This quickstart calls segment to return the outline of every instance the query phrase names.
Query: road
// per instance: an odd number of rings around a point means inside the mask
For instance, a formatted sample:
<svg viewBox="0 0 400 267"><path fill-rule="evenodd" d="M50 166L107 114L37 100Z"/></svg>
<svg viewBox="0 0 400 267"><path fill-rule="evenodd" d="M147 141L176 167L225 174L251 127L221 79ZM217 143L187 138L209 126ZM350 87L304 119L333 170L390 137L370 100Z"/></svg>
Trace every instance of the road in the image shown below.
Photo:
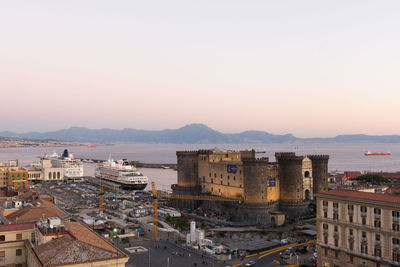
<svg viewBox="0 0 400 267"><path fill-rule="evenodd" d="M160 241L157 242L148 240L141 241L135 242L135 246L142 246L148 249L147 252L132 254L128 253L131 257L126 267L142 267L150 266L148 267L176 266L180 267L203 266L223 267L228 266L234 267L245 266L246 263L252 260L257 262L256 263L255 267L264 266L266 267L283 266L278 263L280 260L280 252L281 252L288 248L293 248L304 245L309 243L294 244L290 244L266 251L256 254L248 256L242 261L237 259L232 262L226 263L208 258L173 245L172 244Z"/></svg>

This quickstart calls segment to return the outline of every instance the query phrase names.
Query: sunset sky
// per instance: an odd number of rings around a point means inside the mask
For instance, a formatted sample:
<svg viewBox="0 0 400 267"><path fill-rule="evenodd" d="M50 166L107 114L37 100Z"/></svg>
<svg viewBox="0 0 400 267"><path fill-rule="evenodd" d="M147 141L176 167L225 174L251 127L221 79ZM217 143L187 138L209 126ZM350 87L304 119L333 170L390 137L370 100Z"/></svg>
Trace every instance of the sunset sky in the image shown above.
<svg viewBox="0 0 400 267"><path fill-rule="evenodd" d="M276 134L291 133L299 137L328 136L357 133L374 134L400 134L400 1L338 1L264 1L164 1L101 1L97 0L27 1L3 1L0 5L0 56L1 120L0 129L20 132L53 130L75 126L94 128L125 128L152 129L177 128L190 123L203 123L221 132L238 132L251 129L267 131Z"/></svg>

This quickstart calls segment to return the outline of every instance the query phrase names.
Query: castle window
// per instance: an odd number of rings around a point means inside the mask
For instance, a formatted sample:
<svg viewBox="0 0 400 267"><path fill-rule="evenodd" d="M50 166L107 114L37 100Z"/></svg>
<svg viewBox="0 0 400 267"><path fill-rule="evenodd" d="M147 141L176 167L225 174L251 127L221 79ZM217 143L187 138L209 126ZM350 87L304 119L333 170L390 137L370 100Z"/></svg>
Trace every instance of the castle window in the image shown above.
<svg viewBox="0 0 400 267"><path fill-rule="evenodd" d="M216 178L216 173L214 173L214 178Z"/></svg>
<svg viewBox="0 0 400 267"><path fill-rule="evenodd" d="M223 175L221 173L220 178L223 178Z"/></svg>
<svg viewBox="0 0 400 267"><path fill-rule="evenodd" d="M310 172L309 171L305 171L304 176L307 178L311 177L310 176Z"/></svg>
<svg viewBox="0 0 400 267"><path fill-rule="evenodd" d="M240 184L240 189L242 186L242 184Z"/></svg>
<svg viewBox="0 0 400 267"><path fill-rule="evenodd" d="M234 182L236 179L235 175L233 178Z"/></svg>
<svg viewBox="0 0 400 267"><path fill-rule="evenodd" d="M230 178L229 174L227 178L228 178L229 181Z"/></svg>
<svg viewBox="0 0 400 267"><path fill-rule="evenodd" d="M228 186L230 186L230 183L228 181Z"/></svg>

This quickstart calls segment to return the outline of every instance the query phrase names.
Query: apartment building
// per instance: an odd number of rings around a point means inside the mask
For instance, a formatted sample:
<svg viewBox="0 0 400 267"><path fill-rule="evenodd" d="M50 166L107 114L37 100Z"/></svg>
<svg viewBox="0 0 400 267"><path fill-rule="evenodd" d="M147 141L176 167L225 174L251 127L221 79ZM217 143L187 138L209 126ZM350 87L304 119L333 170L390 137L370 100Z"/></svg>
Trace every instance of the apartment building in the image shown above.
<svg viewBox="0 0 400 267"><path fill-rule="evenodd" d="M318 266L327 266L331 267L346 266L363 266L367 267L400 266L400 196L396 195L371 193L348 190L332 190L322 192L316 195L317 199L317 236Z"/></svg>
<svg viewBox="0 0 400 267"><path fill-rule="evenodd" d="M9 179L9 175L10 171L17 171L18 169L18 161L16 160L11 160L6 163L0 163L0 189L3 188L7 188Z"/></svg>

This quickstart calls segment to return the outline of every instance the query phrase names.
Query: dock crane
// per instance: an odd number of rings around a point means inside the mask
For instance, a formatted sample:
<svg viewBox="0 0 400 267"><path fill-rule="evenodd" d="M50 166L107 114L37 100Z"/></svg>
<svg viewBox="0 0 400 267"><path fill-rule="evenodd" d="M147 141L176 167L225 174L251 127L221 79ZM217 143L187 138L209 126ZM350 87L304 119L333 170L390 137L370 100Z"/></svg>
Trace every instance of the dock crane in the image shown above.
<svg viewBox="0 0 400 267"><path fill-rule="evenodd" d="M200 195L186 195L164 194L157 194L156 188L154 182L152 182L152 202L153 212L152 216L153 230L153 238L156 239L158 238L158 198L172 199L191 200L200 200L215 201L234 202L239 203L239 204L243 202L243 198L226 198L217 196L207 195L202 196Z"/></svg>

